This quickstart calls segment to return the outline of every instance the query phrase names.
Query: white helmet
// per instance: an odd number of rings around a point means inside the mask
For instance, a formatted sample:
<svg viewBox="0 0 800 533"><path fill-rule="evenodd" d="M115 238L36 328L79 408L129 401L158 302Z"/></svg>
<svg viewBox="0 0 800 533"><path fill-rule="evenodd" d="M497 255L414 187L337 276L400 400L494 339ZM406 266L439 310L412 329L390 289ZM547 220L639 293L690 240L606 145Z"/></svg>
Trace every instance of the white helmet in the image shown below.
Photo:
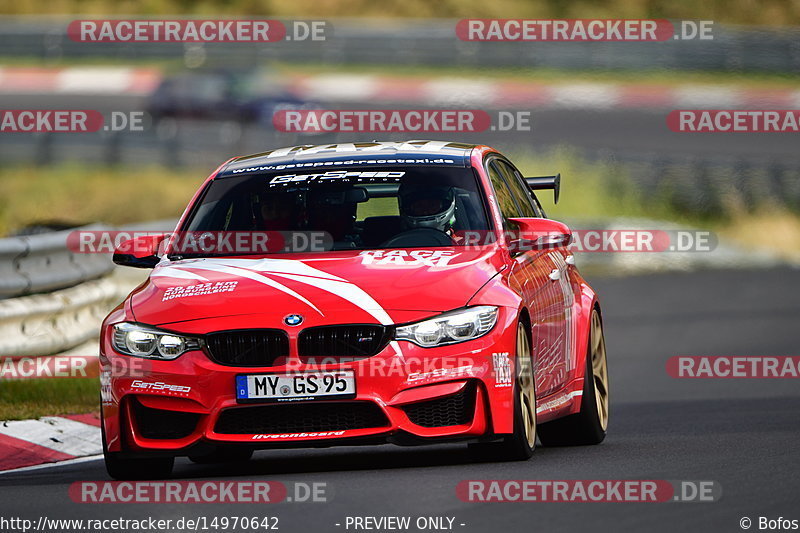
<svg viewBox="0 0 800 533"><path fill-rule="evenodd" d="M398 202L400 214L404 225L407 229L430 228L445 232L451 228L455 222L455 195L453 187L432 187L421 184L410 185L402 184L398 193Z"/></svg>

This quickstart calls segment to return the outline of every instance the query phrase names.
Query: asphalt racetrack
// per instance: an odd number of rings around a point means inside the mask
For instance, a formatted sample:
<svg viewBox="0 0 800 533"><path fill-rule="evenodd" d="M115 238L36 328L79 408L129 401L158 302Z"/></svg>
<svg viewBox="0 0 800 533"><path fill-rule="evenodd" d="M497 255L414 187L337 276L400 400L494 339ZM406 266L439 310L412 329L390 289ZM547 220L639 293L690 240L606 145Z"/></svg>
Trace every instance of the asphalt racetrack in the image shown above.
<svg viewBox="0 0 800 533"><path fill-rule="evenodd" d="M404 448L390 446L258 452L247 466L199 466L181 458L176 464L175 479L274 480L293 487L294 483L326 483L327 503L229 504L81 504L72 502L67 491L73 481L108 480L101 460L0 475L0 516L36 519L43 513L50 518L162 518L230 516L277 516L281 532L355 531L346 527L346 516L453 516L453 530L467 532L504 531L741 531L740 519L750 517L753 530L758 530L758 517L800 519L798 465L800 461L800 381L794 379L675 380L666 374L665 362L672 355L798 355L800 312L800 271L788 269L741 271L711 271L590 280L602 298L608 346L612 409L608 439L598 447L538 448L532 460L522 463L474 463L463 444ZM469 479L647 479L715 481L723 490L719 501L700 503L465 503L456 497L456 484Z"/></svg>

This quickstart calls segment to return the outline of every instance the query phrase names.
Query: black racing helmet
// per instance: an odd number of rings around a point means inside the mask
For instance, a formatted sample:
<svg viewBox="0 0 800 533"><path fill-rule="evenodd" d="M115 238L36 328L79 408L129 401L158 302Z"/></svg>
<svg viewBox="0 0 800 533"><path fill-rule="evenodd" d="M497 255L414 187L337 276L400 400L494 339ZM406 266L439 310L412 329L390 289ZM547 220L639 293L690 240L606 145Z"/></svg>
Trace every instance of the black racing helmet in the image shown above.
<svg viewBox="0 0 800 533"><path fill-rule="evenodd" d="M399 211L404 225L407 229L430 228L445 232L451 228L455 222L455 193L453 187L432 186L423 184L407 184L403 183L398 192L398 201Z"/></svg>

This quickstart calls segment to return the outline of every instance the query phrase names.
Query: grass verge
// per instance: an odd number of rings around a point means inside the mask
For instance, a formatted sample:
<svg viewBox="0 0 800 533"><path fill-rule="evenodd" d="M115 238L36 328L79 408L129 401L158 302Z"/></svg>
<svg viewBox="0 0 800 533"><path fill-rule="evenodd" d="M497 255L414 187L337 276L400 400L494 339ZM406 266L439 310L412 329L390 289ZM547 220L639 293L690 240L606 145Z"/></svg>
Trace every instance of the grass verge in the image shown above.
<svg viewBox="0 0 800 533"><path fill-rule="evenodd" d="M42 379L0 380L0 420L10 420L33 419L50 415L81 414L99 411L99 395L100 387L98 378L51 378Z"/></svg>
<svg viewBox="0 0 800 533"><path fill-rule="evenodd" d="M209 171L175 170L155 166L138 168L109 168L85 167L75 164L65 164L52 167L3 167L0 171L0 236L30 224L57 220L77 225L99 221L116 225L178 217Z"/></svg>
<svg viewBox="0 0 800 533"><path fill-rule="evenodd" d="M5 167L0 170L0 236L30 224L56 220L78 224L98 221L115 225L178 217L209 170L170 169L154 166L139 168L118 167L114 168L90 167L86 169L74 163L49 167ZM538 195L548 215L554 218L570 217L575 218L636 217L665 220L716 231L723 237L748 247L762 247L796 259L800 253L800 215L778 206L764 206L749 209L739 208L704 216L692 215L674 208L663 198L644 197L637 191L624 167L610 163L585 160L572 149L562 148L538 154L508 151L508 155L526 175L544 175L560 172L563 177L561 200L554 206L550 193Z"/></svg>

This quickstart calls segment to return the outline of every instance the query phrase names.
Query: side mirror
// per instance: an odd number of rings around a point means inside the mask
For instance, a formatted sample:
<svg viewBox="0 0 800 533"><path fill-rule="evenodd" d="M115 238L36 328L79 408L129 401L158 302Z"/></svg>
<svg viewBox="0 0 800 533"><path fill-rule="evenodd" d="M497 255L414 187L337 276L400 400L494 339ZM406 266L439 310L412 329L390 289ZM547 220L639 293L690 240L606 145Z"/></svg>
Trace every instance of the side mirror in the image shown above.
<svg viewBox="0 0 800 533"><path fill-rule="evenodd" d="M572 241L572 232L568 226L560 222L543 218L511 218L510 220L518 226L518 230L512 234L508 240L511 253L517 253L529 250L542 250L568 246Z"/></svg>
<svg viewBox="0 0 800 533"><path fill-rule="evenodd" d="M132 239L124 241L115 249L112 260L115 264L137 268L153 268L160 262L159 251L160 244L166 239L167 234L158 234L156 235L146 235L138 236Z"/></svg>

